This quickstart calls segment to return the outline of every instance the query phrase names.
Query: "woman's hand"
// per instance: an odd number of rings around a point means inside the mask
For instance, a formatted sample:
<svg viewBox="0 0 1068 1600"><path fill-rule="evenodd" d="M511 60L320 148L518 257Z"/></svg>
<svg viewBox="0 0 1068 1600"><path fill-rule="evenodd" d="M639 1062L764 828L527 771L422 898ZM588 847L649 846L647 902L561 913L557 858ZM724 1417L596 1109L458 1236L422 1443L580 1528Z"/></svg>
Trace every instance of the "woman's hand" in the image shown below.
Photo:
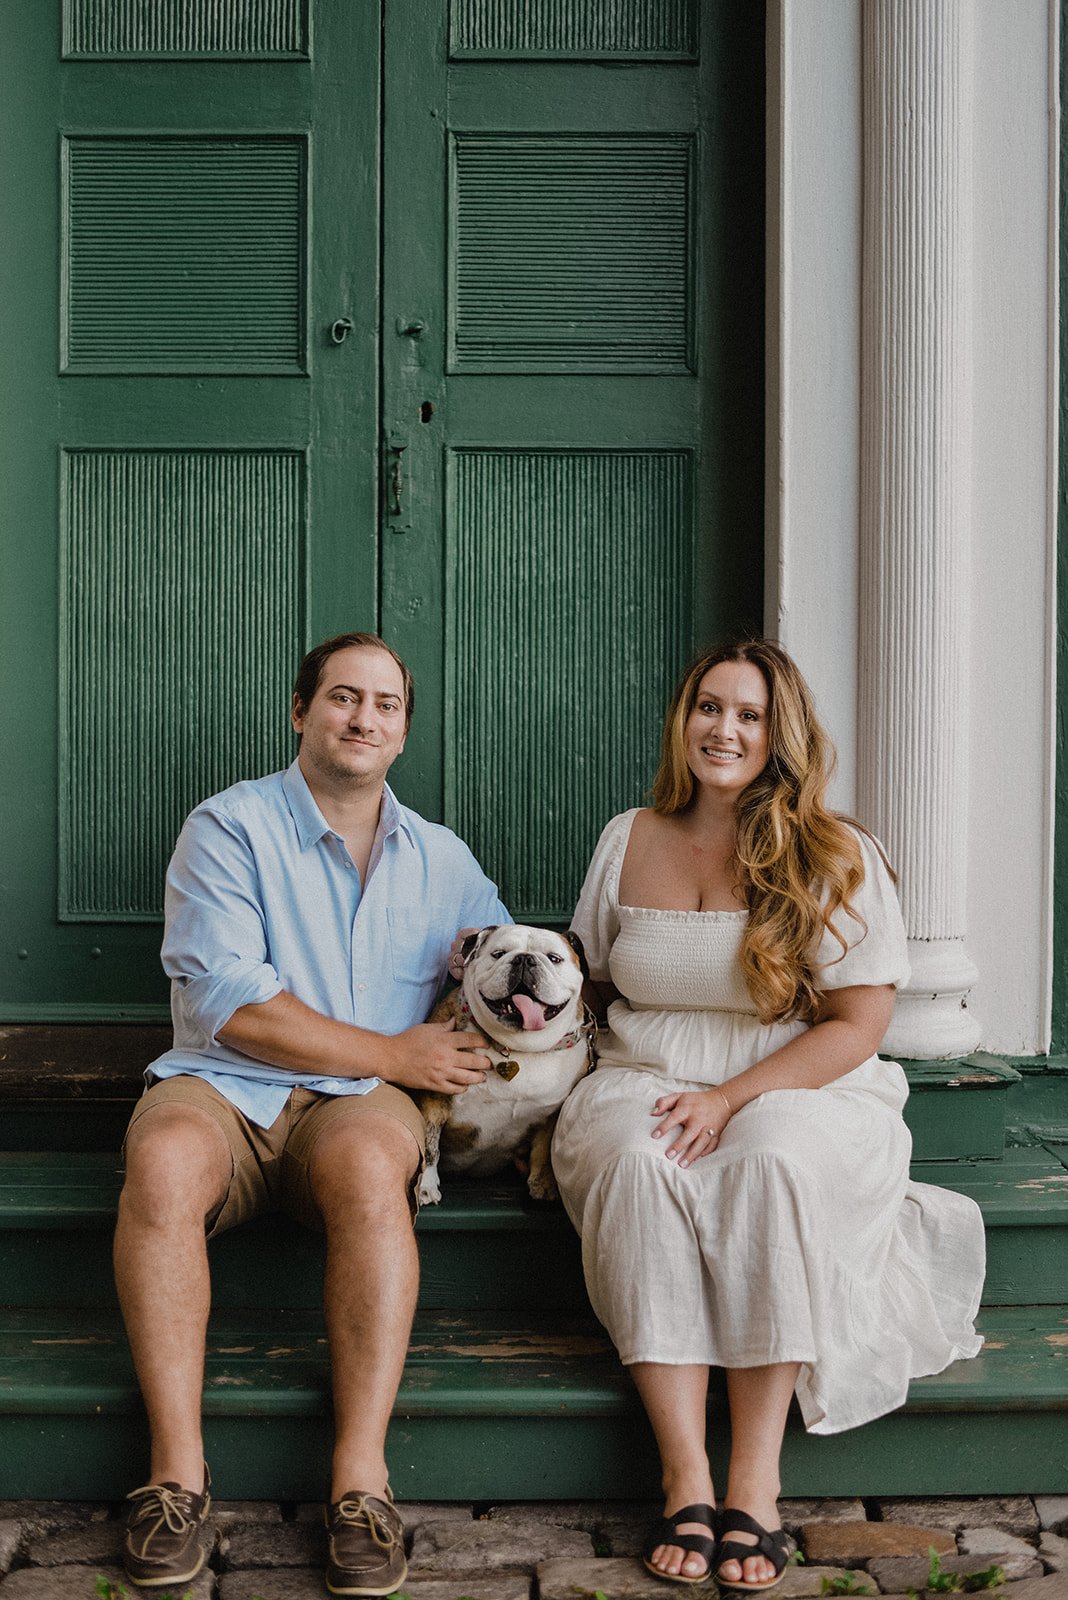
<svg viewBox="0 0 1068 1600"><path fill-rule="evenodd" d="M696 1160L716 1149L724 1129L733 1114L731 1103L722 1089L712 1088L706 1091L677 1093L660 1096L654 1104L651 1115L665 1118L652 1133L652 1137L658 1139L674 1132L673 1140L665 1153L668 1159L678 1158L679 1168L686 1168Z"/></svg>

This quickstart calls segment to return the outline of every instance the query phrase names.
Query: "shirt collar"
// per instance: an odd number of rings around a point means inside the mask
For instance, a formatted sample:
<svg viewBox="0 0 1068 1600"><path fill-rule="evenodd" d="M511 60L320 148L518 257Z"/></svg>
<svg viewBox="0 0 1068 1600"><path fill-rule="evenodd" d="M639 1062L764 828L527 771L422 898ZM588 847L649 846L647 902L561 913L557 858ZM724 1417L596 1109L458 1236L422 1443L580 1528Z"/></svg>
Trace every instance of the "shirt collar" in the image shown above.
<svg viewBox="0 0 1068 1600"><path fill-rule="evenodd" d="M309 788L296 759L283 775L283 788L296 828L301 849L306 849L334 831L323 816ZM383 840L397 832L402 832L410 844L414 844L412 830L405 810L387 784L384 789L377 837Z"/></svg>

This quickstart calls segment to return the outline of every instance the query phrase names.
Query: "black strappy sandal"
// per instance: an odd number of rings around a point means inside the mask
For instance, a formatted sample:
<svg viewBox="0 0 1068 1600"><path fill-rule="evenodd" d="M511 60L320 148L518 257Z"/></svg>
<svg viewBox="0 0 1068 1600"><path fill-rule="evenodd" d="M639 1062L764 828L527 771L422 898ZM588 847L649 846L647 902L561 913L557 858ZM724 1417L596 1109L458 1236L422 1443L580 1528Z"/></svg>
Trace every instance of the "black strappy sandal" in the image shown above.
<svg viewBox="0 0 1068 1600"><path fill-rule="evenodd" d="M692 1504L658 1520L651 1528L642 1551L644 1565L651 1574L662 1580L686 1584L701 1584L711 1582L717 1557L716 1511L708 1504ZM656 1547L669 1544L705 1558L708 1570L703 1574L695 1576L667 1573L651 1565L650 1558ZM678 1525L684 1523L700 1523L710 1528L710 1535L678 1532Z"/></svg>
<svg viewBox="0 0 1068 1600"><path fill-rule="evenodd" d="M720 1513L718 1527L721 1535L726 1532L740 1532L752 1534L757 1542L749 1544L730 1538L722 1539L719 1547L716 1580L721 1589L734 1591L761 1592L772 1588L781 1580L784 1570L795 1547L793 1541L783 1528L769 1531L746 1513L727 1508ZM758 1582L723 1579L720 1574L723 1564L729 1561L743 1562L756 1556L763 1556L776 1568L771 1578Z"/></svg>

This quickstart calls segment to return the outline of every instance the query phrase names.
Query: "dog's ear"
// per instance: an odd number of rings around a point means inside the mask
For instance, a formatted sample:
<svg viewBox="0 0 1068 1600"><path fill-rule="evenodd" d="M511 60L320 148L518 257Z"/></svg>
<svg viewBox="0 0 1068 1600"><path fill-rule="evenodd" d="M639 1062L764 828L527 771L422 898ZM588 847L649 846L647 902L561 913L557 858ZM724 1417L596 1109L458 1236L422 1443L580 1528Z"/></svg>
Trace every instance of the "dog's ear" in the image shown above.
<svg viewBox="0 0 1068 1600"><path fill-rule="evenodd" d="M460 953L465 965L482 939L495 930L496 924L470 934L465 938L461 946Z"/></svg>
<svg viewBox="0 0 1068 1600"><path fill-rule="evenodd" d="M584 980L589 980L589 968L583 944L579 935L571 930L566 930L563 936L576 952L581 972Z"/></svg>

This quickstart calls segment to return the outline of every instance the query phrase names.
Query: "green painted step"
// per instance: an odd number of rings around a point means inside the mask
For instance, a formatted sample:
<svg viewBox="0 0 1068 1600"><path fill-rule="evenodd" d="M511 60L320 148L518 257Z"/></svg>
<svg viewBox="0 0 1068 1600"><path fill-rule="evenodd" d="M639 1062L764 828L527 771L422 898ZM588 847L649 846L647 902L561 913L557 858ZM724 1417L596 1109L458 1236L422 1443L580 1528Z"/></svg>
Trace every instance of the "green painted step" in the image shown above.
<svg viewBox="0 0 1068 1600"><path fill-rule="evenodd" d="M141 1068L170 1043L167 1029L136 1027L68 1027L0 1029L0 1141L7 1150L119 1150L131 1106L142 1088ZM1061 1121L1068 1121L1068 1074L1022 1072L998 1058L979 1053L945 1062L904 1062L911 1089L905 1116L913 1136L916 1160L995 1158L1003 1151L1008 1107L1017 1118L1044 1092L1059 1099Z"/></svg>
<svg viewBox="0 0 1068 1600"><path fill-rule="evenodd" d="M498 1317L440 1311L419 1313L392 1426L389 1448L393 1486L401 1499L622 1498L656 1493L655 1456L636 1398L601 1329L588 1317L525 1314L520 1324ZM862 1429L824 1439L808 1436L793 1418L784 1451L784 1493L791 1495L1053 1493L1063 1489L1068 1431L1068 1309L990 1308L980 1319L988 1344L979 1357L912 1385L906 1408ZM117 1498L144 1477L144 1440L139 1401L118 1318L115 1314L17 1310L0 1312L0 1498ZM326 1348L319 1322L306 1311L224 1313L213 1316L204 1399L208 1453L220 1497L310 1499L321 1495L331 1433ZM722 1391L711 1397L713 1451L722 1467Z"/></svg>
<svg viewBox="0 0 1068 1600"><path fill-rule="evenodd" d="M561 1209L528 1204L519 1185L469 1183L448 1188L442 1206L423 1209L418 1224L422 1264L421 1300L424 1306L500 1310L530 1306L551 1311L585 1307L578 1243ZM36 1154L0 1152L0 1277L8 1304L39 1305L113 1305L109 1243L120 1179L114 1157L90 1152ZM914 1177L969 1193L983 1209L988 1245L987 1304L1068 1304L1068 1165L1050 1148L1037 1145L1009 1151L1001 1162L915 1163ZM322 1252L320 1239L277 1217L226 1234L212 1244L215 1302L221 1306L317 1306L321 1297Z"/></svg>
<svg viewBox="0 0 1068 1600"><path fill-rule="evenodd" d="M946 1061L901 1061L909 1081L909 1097L903 1114L913 1136L913 1154L916 1161L998 1158L1004 1150L1007 1113L1011 1094L1022 1083L1022 1073L1000 1059L978 1051L970 1056Z"/></svg>

